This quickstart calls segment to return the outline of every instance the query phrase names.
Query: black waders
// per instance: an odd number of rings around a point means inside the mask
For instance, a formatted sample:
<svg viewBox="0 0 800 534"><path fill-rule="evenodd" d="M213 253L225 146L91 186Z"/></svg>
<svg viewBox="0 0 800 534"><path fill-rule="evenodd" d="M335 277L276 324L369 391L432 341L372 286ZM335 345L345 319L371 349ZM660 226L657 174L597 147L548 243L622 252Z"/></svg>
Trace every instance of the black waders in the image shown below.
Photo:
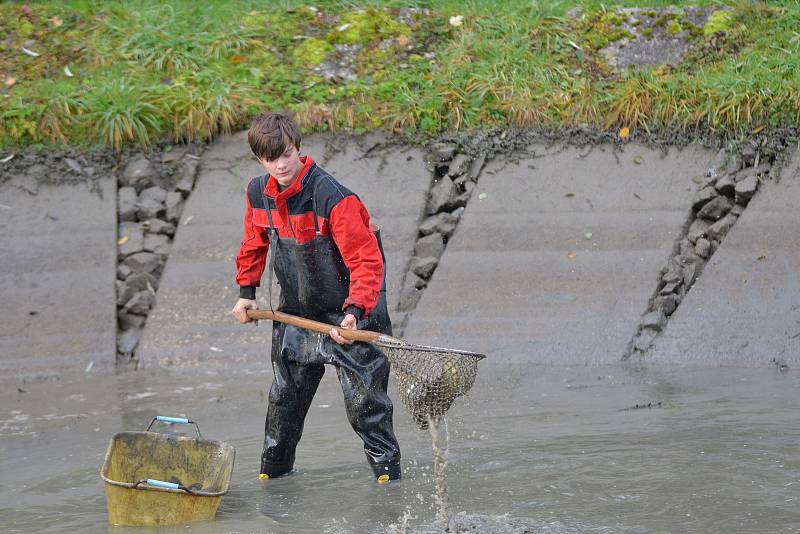
<svg viewBox="0 0 800 534"><path fill-rule="evenodd" d="M302 434L304 420L327 364L335 366L342 389L349 422L363 441L365 453L379 482L399 479L401 475L399 446L393 431L392 419L393 407L387 392L390 365L381 351L369 343L356 342L351 345L339 345L329 337L307 331L293 326L275 322L273 326L271 358L275 378L270 390L261 467L262 478L276 477L290 472L293 468L296 447ZM269 220L270 273L274 270L281 288L278 310L331 324L339 325L344 317L341 307L349 292L349 272L331 236L318 234L310 241L299 245L294 238L280 238L269 211L272 200L265 195L264 202ZM392 332L387 307L384 275L378 306L357 327L388 334Z"/></svg>

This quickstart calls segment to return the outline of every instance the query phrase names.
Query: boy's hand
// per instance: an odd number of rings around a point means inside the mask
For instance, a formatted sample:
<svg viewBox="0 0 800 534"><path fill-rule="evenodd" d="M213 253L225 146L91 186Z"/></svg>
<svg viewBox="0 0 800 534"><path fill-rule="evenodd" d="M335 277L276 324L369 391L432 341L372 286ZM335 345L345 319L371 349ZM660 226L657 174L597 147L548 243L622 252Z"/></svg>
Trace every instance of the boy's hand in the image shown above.
<svg viewBox="0 0 800 534"><path fill-rule="evenodd" d="M240 323L244 324L254 321L247 314L247 310L252 309L257 311L258 307L256 302L257 301L243 298L239 298L239 299L231 312Z"/></svg>
<svg viewBox="0 0 800 534"><path fill-rule="evenodd" d="M356 330L357 328L357 322L356 317L352 314L347 314L343 320L340 325L341 328ZM337 328L332 328L329 334L331 338L335 341L340 344L349 345L354 342L346 339L340 335Z"/></svg>

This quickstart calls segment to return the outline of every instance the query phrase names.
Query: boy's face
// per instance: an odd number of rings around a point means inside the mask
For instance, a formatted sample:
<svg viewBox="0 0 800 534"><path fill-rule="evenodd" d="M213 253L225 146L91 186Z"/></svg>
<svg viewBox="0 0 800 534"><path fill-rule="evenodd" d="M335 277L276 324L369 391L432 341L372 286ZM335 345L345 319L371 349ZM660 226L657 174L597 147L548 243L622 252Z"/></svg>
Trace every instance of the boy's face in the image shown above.
<svg viewBox="0 0 800 534"><path fill-rule="evenodd" d="M259 159L262 165L272 177L274 177L280 185L285 188L292 184L297 177L303 166L303 164L300 159L299 150L291 143L277 159L270 161L263 159Z"/></svg>

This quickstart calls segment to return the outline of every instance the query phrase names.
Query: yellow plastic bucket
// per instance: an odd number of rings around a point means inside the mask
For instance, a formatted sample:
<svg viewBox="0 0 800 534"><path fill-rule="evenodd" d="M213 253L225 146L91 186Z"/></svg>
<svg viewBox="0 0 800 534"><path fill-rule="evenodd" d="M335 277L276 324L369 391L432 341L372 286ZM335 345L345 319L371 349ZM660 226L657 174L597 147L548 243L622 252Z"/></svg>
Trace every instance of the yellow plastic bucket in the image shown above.
<svg viewBox="0 0 800 534"><path fill-rule="evenodd" d="M176 524L213 519L222 497L228 491L233 468L235 452L232 446L222 442L203 439L195 422L183 418L156 416L144 432L125 432L114 435L110 442L100 474L105 483L109 522L114 525L126 525L135 526ZM195 424L198 438L153 432L149 430L156 421L180 424Z"/></svg>

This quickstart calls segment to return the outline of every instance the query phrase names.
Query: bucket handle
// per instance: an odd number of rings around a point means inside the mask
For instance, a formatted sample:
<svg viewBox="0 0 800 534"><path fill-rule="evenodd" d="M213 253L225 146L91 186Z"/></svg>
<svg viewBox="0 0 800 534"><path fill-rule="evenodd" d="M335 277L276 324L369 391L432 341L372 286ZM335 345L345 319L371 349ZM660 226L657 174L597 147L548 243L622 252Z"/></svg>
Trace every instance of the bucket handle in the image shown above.
<svg viewBox="0 0 800 534"><path fill-rule="evenodd" d="M198 495L196 492L182 484L163 481L155 479L143 479L133 484L133 489L138 489L138 485L146 483L150 486L163 488L177 490L182 490L192 495Z"/></svg>
<svg viewBox="0 0 800 534"><path fill-rule="evenodd" d="M198 426L197 423L186 418L163 416L160 415L153 418L145 431L149 431L153 424L157 421L165 423L176 424L190 424L194 425L199 439L203 439Z"/></svg>

